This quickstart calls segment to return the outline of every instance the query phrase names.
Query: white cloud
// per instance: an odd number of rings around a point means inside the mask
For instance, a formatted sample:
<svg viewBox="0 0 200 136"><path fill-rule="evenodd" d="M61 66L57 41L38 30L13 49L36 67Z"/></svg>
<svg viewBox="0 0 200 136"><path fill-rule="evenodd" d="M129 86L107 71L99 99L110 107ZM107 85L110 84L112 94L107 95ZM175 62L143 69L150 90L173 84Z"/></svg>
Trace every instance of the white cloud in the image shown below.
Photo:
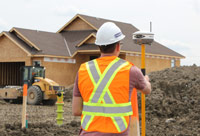
<svg viewBox="0 0 200 136"><path fill-rule="evenodd" d="M161 43L171 49L181 54L186 57L185 59L181 59L181 65L191 65L195 64L199 66L200 66L200 56L199 52L200 48L198 45L194 45L193 43L188 43L180 41L175 40L161 39L159 40L157 40Z"/></svg>
<svg viewBox="0 0 200 136"><path fill-rule="evenodd" d="M181 41L174 40L162 39L158 39L158 41L169 48L178 52L183 52L188 50L189 49L190 49L191 44L190 43L186 43Z"/></svg>
<svg viewBox="0 0 200 136"><path fill-rule="evenodd" d="M192 7L194 10L196 14L200 16L200 4L199 0L193 0Z"/></svg>
<svg viewBox="0 0 200 136"><path fill-rule="evenodd" d="M71 6L58 6L60 7L57 6L54 11L55 14L57 15L66 17L67 16L73 16L78 13L85 14L89 13L88 12L88 10L81 8L79 8L75 6L69 5Z"/></svg>
<svg viewBox="0 0 200 136"><path fill-rule="evenodd" d="M9 25L4 19L0 18L0 28L3 30L7 30L9 27Z"/></svg>

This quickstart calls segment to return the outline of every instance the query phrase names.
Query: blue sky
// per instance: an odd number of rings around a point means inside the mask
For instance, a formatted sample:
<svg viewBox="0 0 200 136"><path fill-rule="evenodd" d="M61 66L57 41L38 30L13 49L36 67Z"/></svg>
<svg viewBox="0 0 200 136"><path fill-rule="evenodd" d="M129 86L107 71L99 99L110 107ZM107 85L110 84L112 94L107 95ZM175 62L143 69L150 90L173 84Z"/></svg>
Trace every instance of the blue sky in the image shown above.
<svg viewBox="0 0 200 136"><path fill-rule="evenodd" d="M130 23L136 27L143 31L149 31L149 22L151 21L153 24L153 32L155 35L155 40L185 56L186 58L181 61L181 65L191 65L195 64L200 65L200 46L199 42L200 38L200 0L168 0L164 1L160 0L125 0L121 1L113 0L100 0L96 1L92 0L72 0L74 1L63 0L0 0L1 5L0 12L0 32L5 31L9 31L13 27L17 27L40 30L46 31L55 32L59 29L77 13L109 19L114 20Z"/></svg>

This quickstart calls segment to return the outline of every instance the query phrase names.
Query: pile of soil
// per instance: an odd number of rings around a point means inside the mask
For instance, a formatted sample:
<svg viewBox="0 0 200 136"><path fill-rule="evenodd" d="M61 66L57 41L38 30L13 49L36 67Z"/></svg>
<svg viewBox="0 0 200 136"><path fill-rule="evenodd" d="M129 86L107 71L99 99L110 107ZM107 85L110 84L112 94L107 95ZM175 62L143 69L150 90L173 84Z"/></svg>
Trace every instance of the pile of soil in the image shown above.
<svg viewBox="0 0 200 136"><path fill-rule="evenodd" d="M149 136L198 136L200 135L200 120L199 116L200 110L200 67L194 66L185 66L183 67L178 67L167 69L161 71L150 73L150 77L152 85L152 92L150 95L146 95L146 135ZM63 108L64 110L64 123L61 127L56 125L56 105L54 106L37 105L37 106L27 105L28 121L28 129L21 129L21 117L22 105L18 104L10 104L0 100L0 136L9 136L13 135L20 136L74 136L78 135L80 127L80 117L73 117L71 111L72 105L71 101L72 93L72 88L65 90L65 103ZM140 99L140 93L138 93L138 99ZM139 111L140 109L140 100L138 100L139 104Z"/></svg>
<svg viewBox="0 0 200 136"><path fill-rule="evenodd" d="M147 131L147 135L165 135L188 136L190 135L195 136L200 135L200 67L194 66L188 66L178 67L162 70L164 71L154 72L149 75L151 80L150 81L152 85L152 93L146 97L146 117L147 123L146 127Z"/></svg>

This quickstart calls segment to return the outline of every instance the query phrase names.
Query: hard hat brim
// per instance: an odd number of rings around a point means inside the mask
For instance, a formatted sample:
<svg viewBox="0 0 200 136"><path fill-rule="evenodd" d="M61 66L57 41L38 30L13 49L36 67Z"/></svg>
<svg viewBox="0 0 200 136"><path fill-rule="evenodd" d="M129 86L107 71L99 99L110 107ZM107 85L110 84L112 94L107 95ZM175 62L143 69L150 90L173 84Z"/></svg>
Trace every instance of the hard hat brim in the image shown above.
<svg viewBox="0 0 200 136"><path fill-rule="evenodd" d="M99 43L96 39L95 44L95 45L100 46L106 46L120 41L124 39L125 37L126 36L122 34L121 36L117 38L112 40L109 42L101 43L103 42Z"/></svg>

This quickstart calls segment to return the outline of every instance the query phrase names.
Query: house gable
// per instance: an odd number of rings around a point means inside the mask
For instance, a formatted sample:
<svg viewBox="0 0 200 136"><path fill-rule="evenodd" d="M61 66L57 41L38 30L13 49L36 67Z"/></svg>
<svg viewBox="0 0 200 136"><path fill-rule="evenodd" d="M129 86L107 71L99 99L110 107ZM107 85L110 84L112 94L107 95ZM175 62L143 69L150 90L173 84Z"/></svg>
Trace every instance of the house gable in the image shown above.
<svg viewBox="0 0 200 136"><path fill-rule="evenodd" d="M79 30L77 31L84 30L97 30L97 28L93 26L93 25L88 22L83 18L79 15L77 15L73 18L67 23L59 30L56 32L59 33L63 31L75 31Z"/></svg>
<svg viewBox="0 0 200 136"><path fill-rule="evenodd" d="M31 54L29 53L14 41L14 40L4 33L0 36L0 61L2 62L6 62L7 60L7 62L11 61L13 62L23 60Z"/></svg>
<svg viewBox="0 0 200 136"><path fill-rule="evenodd" d="M32 42L21 32L20 31L19 29L13 28L9 31L11 32L15 32L17 36L25 42L32 47L33 47L37 50L39 51L42 50L38 47Z"/></svg>
<svg viewBox="0 0 200 136"><path fill-rule="evenodd" d="M95 39L96 39L95 35L93 33L91 34L82 41L77 45L75 46L78 47L79 47L84 44L94 44L95 43Z"/></svg>
<svg viewBox="0 0 200 136"><path fill-rule="evenodd" d="M93 36L91 37L86 41L85 40L85 44L94 44L96 39L97 38Z"/></svg>

